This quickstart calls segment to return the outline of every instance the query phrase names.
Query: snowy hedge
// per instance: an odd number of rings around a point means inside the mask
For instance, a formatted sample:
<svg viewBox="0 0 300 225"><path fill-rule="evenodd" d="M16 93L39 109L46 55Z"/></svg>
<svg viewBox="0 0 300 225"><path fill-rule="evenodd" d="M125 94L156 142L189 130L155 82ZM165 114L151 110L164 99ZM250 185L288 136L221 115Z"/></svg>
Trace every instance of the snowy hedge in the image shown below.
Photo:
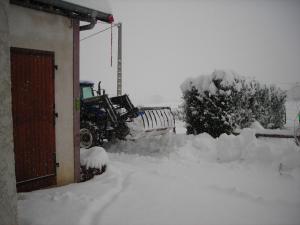
<svg viewBox="0 0 300 225"><path fill-rule="evenodd" d="M190 78L184 81L181 87L183 94L185 119L187 126L187 134L198 134L203 132L207 132L214 137L218 137L223 133L231 134L237 128L242 128L249 127L251 123L257 120L266 128L282 128L285 123L285 105L286 95L284 91L274 86L261 85L257 80L250 80L243 77L232 71L215 70L211 75L206 75L195 78Z"/></svg>

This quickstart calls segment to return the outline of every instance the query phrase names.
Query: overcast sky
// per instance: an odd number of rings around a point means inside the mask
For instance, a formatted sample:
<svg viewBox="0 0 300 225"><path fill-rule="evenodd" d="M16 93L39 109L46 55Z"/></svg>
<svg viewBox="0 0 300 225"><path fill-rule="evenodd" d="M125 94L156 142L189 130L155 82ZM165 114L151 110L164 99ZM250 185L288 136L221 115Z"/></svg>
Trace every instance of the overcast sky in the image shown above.
<svg viewBox="0 0 300 225"><path fill-rule="evenodd" d="M116 22L123 22L123 91L129 94L135 104L148 103L155 101L169 102L180 101L181 93L179 86L187 78L209 73L216 69L231 69L245 76L253 77L264 82L277 84L284 88L288 88L290 84L300 80L300 1L294 0L222 0L199 1L193 0L111 0L111 5ZM89 39L81 41L81 78L96 81L101 80L103 85L111 95L116 95L116 44L117 34L115 29L113 33L113 67L110 67L110 31L102 33ZM108 24L98 24L96 28L91 31L81 33L81 39L87 35L108 27Z"/></svg>

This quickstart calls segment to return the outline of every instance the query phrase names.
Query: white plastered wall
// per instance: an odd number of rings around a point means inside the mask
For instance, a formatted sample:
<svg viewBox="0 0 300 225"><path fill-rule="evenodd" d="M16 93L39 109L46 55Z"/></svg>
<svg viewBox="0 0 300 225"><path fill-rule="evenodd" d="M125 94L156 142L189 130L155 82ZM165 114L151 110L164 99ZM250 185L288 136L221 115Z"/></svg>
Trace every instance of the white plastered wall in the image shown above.
<svg viewBox="0 0 300 225"><path fill-rule="evenodd" d="M15 47L40 50L51 51L55 53L55 64L58 68L55 72L55 99L56 111L58 114L55 131L56 135L56 156L59 166L57 169L57 184L62 185L74 182L74 158L73 135L73 30L71 22L69 18L44 12L26 8L10 4L9 15L9 23L11 46Z"/></svg>
<svg viewBox="0 0 300 225"><path fill-rule="evenodd" d="M1 0L0 3L0 225L6 225L17 224L17 199L16 188L15 169L15 165L13 143L13 136L11 97L10 61L9 46L10 44L9 37L8 12L9 0Z"/></svg>

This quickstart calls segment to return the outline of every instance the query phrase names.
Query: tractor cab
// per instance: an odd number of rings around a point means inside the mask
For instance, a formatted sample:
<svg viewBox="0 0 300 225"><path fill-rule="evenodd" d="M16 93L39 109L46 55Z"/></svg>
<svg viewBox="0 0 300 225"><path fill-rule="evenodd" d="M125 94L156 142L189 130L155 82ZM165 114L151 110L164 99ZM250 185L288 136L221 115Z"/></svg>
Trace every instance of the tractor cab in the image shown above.
<svg viewBox="0 0 300 225"><path fill-rule="evenodd" d="M93 86L94 88L94 83L87 81L82 81L84 82L80 82L80 99L84 99L94 97L94 93Z"/></svg>

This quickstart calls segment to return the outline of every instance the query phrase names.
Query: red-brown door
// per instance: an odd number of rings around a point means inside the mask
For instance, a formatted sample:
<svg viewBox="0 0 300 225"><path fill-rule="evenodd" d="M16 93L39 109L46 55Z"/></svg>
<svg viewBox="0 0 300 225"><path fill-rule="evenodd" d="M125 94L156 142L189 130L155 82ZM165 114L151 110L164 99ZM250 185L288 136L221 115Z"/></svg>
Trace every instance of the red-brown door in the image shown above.
<svg viewBox="0 0 300 225"><path fill-rule="evenodd" d="M54 108L55 104L54 95L54 53L50 52L16 48L11 48L11 67L12 99L13 129L14 140L15 162L17 189L19 191L29 191L54 185L56 184L55 149L55 123Z"/></svg>

